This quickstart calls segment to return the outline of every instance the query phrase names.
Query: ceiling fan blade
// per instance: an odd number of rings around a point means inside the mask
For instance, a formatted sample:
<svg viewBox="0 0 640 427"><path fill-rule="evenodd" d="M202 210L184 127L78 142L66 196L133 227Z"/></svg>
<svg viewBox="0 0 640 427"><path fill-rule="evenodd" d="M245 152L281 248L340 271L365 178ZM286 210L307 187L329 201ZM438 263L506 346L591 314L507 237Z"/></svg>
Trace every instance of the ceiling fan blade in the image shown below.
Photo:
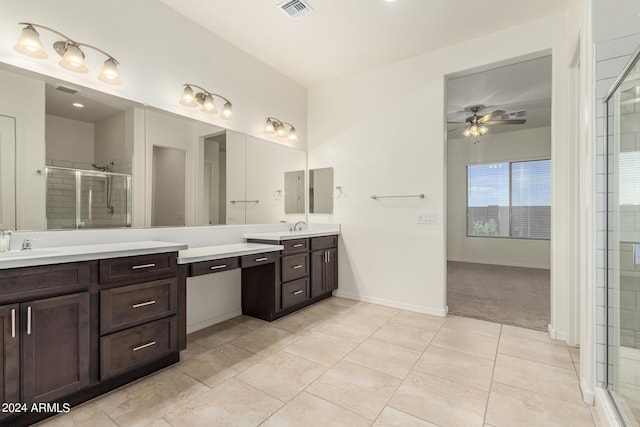
<svg viewBox="0 0 640 427"><path fill-rule="evenodd" d="M452 121L448 121L447 124L467 124L467 122L460 122Z"/></svg>
<svg viewBox="0 0 640 427"><path fill-rule="evenodd" d="M514 119L512 120L495 120L482 123L485 125L497 125L516 124L524 124L526 123L526 119Z"/></svg>
<svg viewBox="0 0 640 427"><path fill-rule="evenodd" d="M492 120L493 119L502 116L506 112L502 110L496 110L479 118L478 121L480 123L485 123Z"/></svg>

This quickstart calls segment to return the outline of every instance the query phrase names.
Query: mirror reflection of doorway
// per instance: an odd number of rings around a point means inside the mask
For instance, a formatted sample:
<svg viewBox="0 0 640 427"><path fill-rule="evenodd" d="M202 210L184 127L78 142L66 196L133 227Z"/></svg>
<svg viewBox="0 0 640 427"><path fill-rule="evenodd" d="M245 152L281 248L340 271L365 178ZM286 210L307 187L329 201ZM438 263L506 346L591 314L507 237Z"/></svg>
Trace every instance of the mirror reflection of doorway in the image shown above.
<svg viewBox="0 0 640 427"><path fill-rule="evenodd" d="M6 116L0 116L0 229L7 230L16 230L15 201L15 118Z"/></svg>
<svg viewBox="0 0 640 427"><path fill-rule="evenodd" d="M207 137L204 141L204 168L202 202L204 218L207 224L212 225L226 224L226 132L218 135Z"/></svg>
<svg viewBox="0 0 640 427"><path fill-rule="evenodd" d="M153 187L152 202L153 206L152 213L152 226L180 226L185 225L185 197L186 157L186 152L178 149L158 146L153 146Z"/></svg>

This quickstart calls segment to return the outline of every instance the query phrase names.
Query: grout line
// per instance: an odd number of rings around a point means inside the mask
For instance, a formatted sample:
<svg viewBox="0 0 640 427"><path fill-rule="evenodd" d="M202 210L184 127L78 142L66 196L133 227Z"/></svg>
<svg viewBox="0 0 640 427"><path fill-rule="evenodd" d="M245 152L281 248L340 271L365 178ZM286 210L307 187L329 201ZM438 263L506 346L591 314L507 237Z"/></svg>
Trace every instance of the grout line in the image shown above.
<svg viewBox="0 0 640 427"><path fill-rule="evenodd" d="M503 325L500 323L500 332L498 337L498 341L496 347L492 372L490 382L489 390L487 396L487 400L485 406L485 410L483 418L483 424L486 424L486 420L487 416L489 403L493 389L495 370L497 362L497 357L499 353L500 342L502 337L502 329Z"/></svg>

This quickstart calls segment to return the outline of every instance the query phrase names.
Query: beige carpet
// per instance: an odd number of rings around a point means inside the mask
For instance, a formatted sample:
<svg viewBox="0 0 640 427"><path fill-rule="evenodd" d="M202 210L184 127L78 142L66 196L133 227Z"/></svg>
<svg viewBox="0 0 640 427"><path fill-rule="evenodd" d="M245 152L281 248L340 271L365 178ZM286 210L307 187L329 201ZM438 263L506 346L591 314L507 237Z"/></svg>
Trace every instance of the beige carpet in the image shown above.
<svg viewBox="0 0 640 427"><path fill-rule="evenodd" d="M550 320L550 270L469 263L448 261L447 302L450 314L479 319L537 330L546 331Z"/></svg>

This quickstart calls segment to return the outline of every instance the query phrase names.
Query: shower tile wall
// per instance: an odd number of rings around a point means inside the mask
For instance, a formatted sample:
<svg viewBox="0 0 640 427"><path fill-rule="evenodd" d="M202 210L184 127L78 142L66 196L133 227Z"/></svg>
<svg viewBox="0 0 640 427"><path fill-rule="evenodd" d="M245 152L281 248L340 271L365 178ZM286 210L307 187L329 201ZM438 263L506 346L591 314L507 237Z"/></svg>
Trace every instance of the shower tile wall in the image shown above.
<svg viewBox="0 0 640 427"><path fill-rule="evenodd" d="M605 122L606 112L602 101L620 73L640 44L640 34L633 35L596 44L596 109L597 115L596 138L596 189L597 205L596 224L597 236L596 323L597 368L596 375L598 386L605 387L606 378L605 371L607 367L606 348L607 323L605 317L607 312L605 295L606 289L606 217L607 209L606 205L607 183L606 177ZM621 310L621 324L629 324L622 316L640 316L640 289L622 289L629 292L626 296L630 300L621 299L624 305ZM629 330L622 332L623 345L634 347L640 346L640 333L636 340L635 332ZM611 305L615 300L614 295L610 294L608 299ZM611 364L608 368L612 375ZM631 296L635 297L632 305Z"/></svg>

